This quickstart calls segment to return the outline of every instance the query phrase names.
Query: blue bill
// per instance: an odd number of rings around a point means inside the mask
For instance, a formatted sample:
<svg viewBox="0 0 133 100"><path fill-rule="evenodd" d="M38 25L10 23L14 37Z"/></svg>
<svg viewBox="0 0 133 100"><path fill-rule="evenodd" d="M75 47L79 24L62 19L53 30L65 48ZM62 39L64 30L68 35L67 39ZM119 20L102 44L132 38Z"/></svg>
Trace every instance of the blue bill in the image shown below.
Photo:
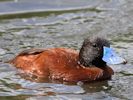
<svg viewBox="0 0 133 100"><path fill-rule="evenodd" d="M109 64L119 64L127 62L126 61L126 60L116 54L116 53L112 48L106 47L104 45L103 49L104 49L103 53L104 51L102 60Z"/></svg>

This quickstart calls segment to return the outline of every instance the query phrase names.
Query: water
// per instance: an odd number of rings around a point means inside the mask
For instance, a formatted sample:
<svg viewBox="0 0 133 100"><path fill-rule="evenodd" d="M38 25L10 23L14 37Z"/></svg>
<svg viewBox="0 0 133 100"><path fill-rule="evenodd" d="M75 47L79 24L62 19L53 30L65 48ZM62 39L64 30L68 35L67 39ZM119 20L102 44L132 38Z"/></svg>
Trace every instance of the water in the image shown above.
<svg viewBox="0 0 133 100"><path fill-rule="evenodd" d="M132 53L133 47L133 0L53 0L28 0L0 0L0 61L5 61L15 56L19 52L25 49L30 48L39 48L62 47L68 47L73 48L78 50L79 49L84 38L93 34L100 35L108 38L112 42L112 46L116 49L119 54L126 58L128 62L126 65L117 65L115 66L109 65L114 69L115 73L112 78L112 80L110 80L99 82L89 83L81 85L69 84L64 83L64 84L52 82L35 82L35 79L29 80L24 79L19 75L17 70L12 66L8 64L0 63L0 100L63 100L133 100L133 51Z"/></svg>

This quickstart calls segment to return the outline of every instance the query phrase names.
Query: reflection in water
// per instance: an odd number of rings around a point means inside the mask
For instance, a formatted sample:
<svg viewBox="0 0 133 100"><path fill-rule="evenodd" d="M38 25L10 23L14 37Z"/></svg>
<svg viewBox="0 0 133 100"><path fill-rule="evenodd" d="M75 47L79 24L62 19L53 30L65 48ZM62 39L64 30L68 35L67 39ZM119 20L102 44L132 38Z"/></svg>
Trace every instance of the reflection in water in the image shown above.
<svg viewBox="0 0 133 100"><path fill-rule="evenodd" d="M89 99L94 100L92 99L100 100L98 99L107 100L132 99L133 88L131 87L133 82L133 52L132 54L133 46L133 19L132 8L133 0L101 0L103 1L95 0L59 0L55 0L51 2L51 0L44 0L46 1L38 0L38 3L34 0L26 1L28 0L19 0L15 2L17 0L0 0L0 63L0 100L22 100L26 99L28 100L35 99L39 100L56 99L66 100L75 99L83 99L87 100ZM60 47L68 47L76 49L79 49L81 44L85 37L86 37L92 34L97 34L109 38L112 42L112 46L115 47L118 52L127 59L128 63L127 65L120 65L112 66L115 72L115 74L111 80L99 82L92 83L78 84L80 85L72 84L46 81L42 80L37 80L36 77L28 77L24 74L19 75L19 71L17 71L12 65L2 63L2 61L6 61L11 58L16 54L21 51L25 49L37 47L39 48Z"/></svg>

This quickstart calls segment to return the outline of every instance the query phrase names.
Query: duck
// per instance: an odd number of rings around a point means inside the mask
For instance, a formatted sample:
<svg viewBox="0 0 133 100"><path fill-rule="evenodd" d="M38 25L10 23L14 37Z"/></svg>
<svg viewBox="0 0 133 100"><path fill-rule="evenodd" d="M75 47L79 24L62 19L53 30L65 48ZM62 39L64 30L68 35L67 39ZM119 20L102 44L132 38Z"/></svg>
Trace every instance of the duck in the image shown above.
<svg viewBox="0 0 133 100"><path fill-rule="evenodd" d="M30 74L46 79L62 81L69 82L80 82L78 81L87 82L91 82L95 81L106 80L111 79L111 78L114 73L113 69L107 65L109 61L109 64L116 64L125 63L126 61L125 59L117 55L114 50L110 47L110 43L107 39L100 37L95 36L93 37L88 37L84 40L82 45L79 51L69 48L62 47L43 49L38 49L34 48L25 50L21 52L12 59L7 62L19 69L20 69L26 73Z"/></svg>

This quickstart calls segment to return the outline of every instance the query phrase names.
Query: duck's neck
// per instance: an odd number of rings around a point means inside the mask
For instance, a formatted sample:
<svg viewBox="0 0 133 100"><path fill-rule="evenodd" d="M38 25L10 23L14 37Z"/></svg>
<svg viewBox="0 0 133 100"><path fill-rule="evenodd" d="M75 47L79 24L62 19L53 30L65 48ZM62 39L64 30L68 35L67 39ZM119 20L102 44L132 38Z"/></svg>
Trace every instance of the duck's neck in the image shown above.
<svg viewBox="0 0 133 100"><path fill-rule="evenodd" d="M106 66L106 62L103 61L99 59L97 59L90 61L83 61L85 60L79 57L79 59L78 63L86 67L93 67L91 66L100 67L105 67Z"/></svg>

